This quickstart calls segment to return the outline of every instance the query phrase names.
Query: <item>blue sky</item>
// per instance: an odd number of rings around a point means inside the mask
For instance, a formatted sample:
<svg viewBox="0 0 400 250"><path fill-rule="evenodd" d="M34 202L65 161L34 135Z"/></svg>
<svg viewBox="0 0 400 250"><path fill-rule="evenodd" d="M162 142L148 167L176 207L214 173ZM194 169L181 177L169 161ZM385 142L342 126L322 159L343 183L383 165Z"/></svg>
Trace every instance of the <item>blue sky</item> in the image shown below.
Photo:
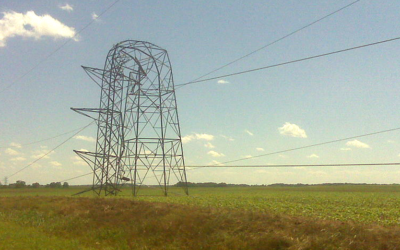
<svg viewBox="0 0 400 250"><path fill-rule="evenodd" d="M108 51L115 43L129 39L151 42L167 50L173 67L175 84L186 83L302 27L352 2L348 1L260 1L135 1L121 0L103 15L98 17L114 1L3 1L0 6L0 136L0 178L11 175L68 138L71 134L29 145L24 144L48 138L85 126L91 121L71 111L70 107L98 107L100 90L81 69L80 65L102 68ZM400 118L397 114L400 104L399 41L238 76L222 78L186 86L176 91L185 155L186 165L193 166L222 163L227 161L399 127ZM370 1L364 0L290 37L215 73L211 77L307 57L399 36L400 3L394 0L382 1ZM400 183L400 167L338 167L231 169L188 169L188 180L196 182L208 181L252 184L345 182ZM242 165L400 162L400 135L397 131L321 146L237 162ZM45 158L13 177L9 181L24 180L29 183L37 181L44 184L65 179L90 172L90 168L78 160L71 150L76 149L93 150L96 127L91 126ZM73 184L91 183L91 176L69 182ZM90 21L91 25L78 34ZM58 50L66 41L70 42Z"/></svg>

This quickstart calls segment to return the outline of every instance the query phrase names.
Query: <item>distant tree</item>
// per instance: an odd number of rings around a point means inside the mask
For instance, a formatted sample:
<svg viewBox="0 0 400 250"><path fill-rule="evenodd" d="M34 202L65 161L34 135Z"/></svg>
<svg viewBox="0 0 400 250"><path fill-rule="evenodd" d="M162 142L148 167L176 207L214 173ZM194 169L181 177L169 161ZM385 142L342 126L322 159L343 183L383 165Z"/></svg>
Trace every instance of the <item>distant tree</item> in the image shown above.
<svg viewBox="0 0 400 250"><path fill-rule="evenodd" d="M40 186L40 184L36 182L37 183L34 183L32 184L32 188L39 188Z"/></svg>
<svg viewBox="0 0 400 250"><path fill-rule="evenodd" d="M21 180L18 180L15 184L15 188L22 188L26 187L26 182Z"/></svg>
<svg viewBox="0 0 400 250"><path fill-rule="evenodd" d="M50 184L46 185L46 187L55 188L61 188L62 187L61 182L51 182Z"/></svg>
<svg viewBox="0 0 400 250"><path fill-rule="evenodd" d="M64 182L63 184L63 188L69 188L69 186L68 182Z"/></svg>

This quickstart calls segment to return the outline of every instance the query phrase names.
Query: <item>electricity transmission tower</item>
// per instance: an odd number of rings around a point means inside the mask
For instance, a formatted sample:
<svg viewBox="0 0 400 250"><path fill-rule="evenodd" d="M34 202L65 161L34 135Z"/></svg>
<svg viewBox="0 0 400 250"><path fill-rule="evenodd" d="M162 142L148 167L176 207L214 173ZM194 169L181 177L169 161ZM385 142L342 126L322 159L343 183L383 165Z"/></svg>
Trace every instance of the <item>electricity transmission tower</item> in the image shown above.
<svg viewBox="0 0 400 250"><path fill-rule="evenodd" d="M141 41L127 40L114 45L108 53L105 63L104 69L82 67L86 72L101 88L100 108L71 108L76 112L95 119L98 127L97 131L96 152L75 151L93 169L93 184L91 189L98 195L116 195L120 190L120 186L126 183L132 183L133 195L137 195L139 189L146 179L154 178L163 191L164 195L168 194L169 183L173 180L184 184L184 190L188 195L187 182L175 92L172 70L167 51L153 44Z"/></svg>

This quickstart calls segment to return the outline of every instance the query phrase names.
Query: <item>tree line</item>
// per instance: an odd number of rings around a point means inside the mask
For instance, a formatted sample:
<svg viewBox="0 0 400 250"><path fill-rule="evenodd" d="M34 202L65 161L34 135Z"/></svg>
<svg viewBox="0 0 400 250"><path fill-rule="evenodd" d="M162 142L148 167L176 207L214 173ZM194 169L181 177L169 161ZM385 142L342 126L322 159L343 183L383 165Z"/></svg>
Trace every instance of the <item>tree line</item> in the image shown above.
<svg viewBox="0 0 400 250"><path fill-rule="evenodd" d="M52 182L48 184L42 185L41 184L37 182L33 183L30 185L26 184L26 182L22 180L19 180L14 183L9 183L11 184L6 185L0 182L0 188L39 188L43 187L48 188L69 188L69 186L68 182L60 183L62 182Z"/></svg>

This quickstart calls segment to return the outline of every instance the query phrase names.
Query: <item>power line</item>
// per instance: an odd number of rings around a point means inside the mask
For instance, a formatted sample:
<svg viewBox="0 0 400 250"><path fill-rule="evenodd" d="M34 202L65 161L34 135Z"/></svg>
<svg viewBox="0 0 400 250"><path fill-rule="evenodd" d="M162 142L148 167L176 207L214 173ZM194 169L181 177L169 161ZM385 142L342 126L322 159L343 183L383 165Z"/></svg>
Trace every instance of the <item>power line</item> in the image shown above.
<svg viewBox="0 0 400 250"><path fill-rule="evenodd" d="M185 83L176 85L177 86L186 86L191 84L213 80L226 77L244 74L256 71L264 70L267 69L281 66L295 63L309 60L327 56L340 53L349 51L359 49L376 45L389 42L395 41L400 39L400 37L396 37L396 38L389 39L376 42L362 45L345 49L335 51L308 57L300 59L289 61L282 63L271 65L253 69L237 72L210 78Z"/></svg>
<svg viewBox="0 0 400 250"><path fill-rule="evenodd" d="M223 165L201 166L189 166L186 168L191 168L193 169L192 170L202 168L278 168L283 167L281 168L300 167L338 167L359 166L396 166L400 165L400 163L339 163L335 164L285 164L273 165L275 164L267 165L241 165L229 166ZM187 170L191 170L191 169L187 169Z"/></svg>
<svg viewBox="0 0 400 250"><path fill-rule="evenodd" d="M265 45L249 53L234 60L215 69L206 74L203 75L197 78L190 82L188 83L194 82L201 79L226 67L231 65L260 51L268 47L285 39L321 21L333 15L338 13L355 4L361 1L362 0L357 0L339 9L335 10L335 11L316 20L292 32Z"/></svg>
<svg viewBox="0 0 400 250"><path fill-rule="evenodd" d="M71 38L67 40L61 45L49 54L42 59L36 64L26 72L12 82L0 91L0 95L1 94L24 78L35 70L42 64L59 51L75 38L86 29L96 21L96 19L92 19L91 21L77 32L76 35ZM121 0L116 0L97 16L99 18L112 8L115 4L116 4Z"/></svg>
<svg viewBox="0 0 400 250"><path fill-rule="evenodd" d="M22 146L26 146L35 144L50 140L60 137L64 135L66 135L81 129L85 127L87 126L85 126L80 128L79 128L60 134L56 135L52 137L50 137L36 141L31 142L23 144L19 144ZM1 148L9 148L5 146L1 146L3 147L0 147Z"/></svg>
<svg viewBox="0 0 400 250"><path fill-rule="evenodd" d="M93 171L91 172L77 176L67 179L60 181L61 182L65 182L76 179L86 176L93 174Z"/></svg>
<svg viewBox="0 0 400 250"><path fill-rule="evenodd" d="M12 177L17 174L21 172L34 164L51 153L55 150L57 149L73 138L74 136L78 134L91 125L96 121L93 121L81 129L77 132L75 133L67 139L65 140L49 151L26 166L19 170L8 176L8 178Z"/></svg>
<svg viewBox="0 0 400 250"><path fill-rule="evenodd" d="M276 154L284 153L292 151L314 147L330 144L347 140L349 140L364 137L395 131L400 130L400 126L396 128L385 130L355 136L343 138L315 144L299 147L283 150L268 153L250 157L241 158L234 160L223 162L218 164L226 164L241 161L257 158L263 157Z"/></svg>
<svg viewBox="0 0 400 250"><path fill-rule="evenodd" d="M272 152L255 156L249 157L241 158L234 160L223 162L218 165L198 166L187 166L188 169L185 170L189 171L194 170L202 168L223 167L239 167L237 168L244 167L298 167L332 166L367 166L390 165L400 165L400 163L372 163L350 164L330 164L308 165L303 165L305 164L297 165L293 164L289 165L271 165L237 166L226 166L221 164L226 164L241 161L257 158L293 151L324 145L338 142L348 140L364 137L370 136L383 133L391 132L395 131L400 130L400 127L396 128L385 130L354 136L325 142L294 148ZM71 178L66 181L79 178L94 173L92 172L86 174Z"/></svg>

